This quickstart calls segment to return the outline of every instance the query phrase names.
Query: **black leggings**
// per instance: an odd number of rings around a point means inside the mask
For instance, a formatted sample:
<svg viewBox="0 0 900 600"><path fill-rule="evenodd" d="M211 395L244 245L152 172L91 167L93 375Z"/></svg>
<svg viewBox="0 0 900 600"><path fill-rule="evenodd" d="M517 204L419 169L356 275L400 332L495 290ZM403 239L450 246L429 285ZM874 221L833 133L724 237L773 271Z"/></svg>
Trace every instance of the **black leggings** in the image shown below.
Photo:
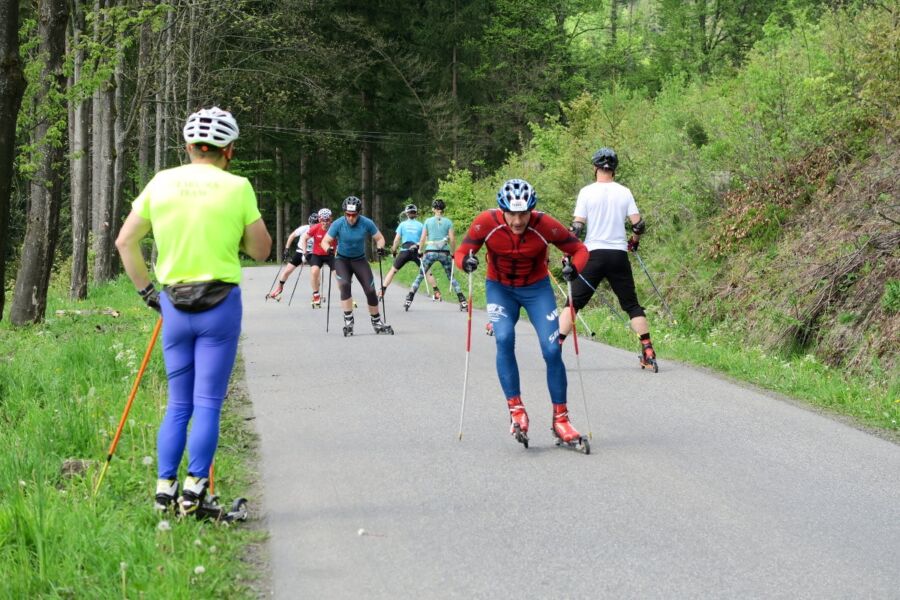
<svg viewBox="0 0 900 600"><path fill-rule="evenodd" d="M338 256L335 261L335 271L342 301L347 300L351 298L351 279L354 274L360 283L366 295L368 307L378 307L378 300L375 288L374 277L370 266L365 257L350 259L344 257Z"/></svg>
<svg viewBox="0 0 900 600"><path fill-rule="evenodd" d="M582 273L572 283L573 305L577 311L585 306L602 280L606 278L619 301L621 308L632 318L645 316L644 310L640 305L637 299L634 282L627 251L605 249L590 250L588 261Z"/></svg>

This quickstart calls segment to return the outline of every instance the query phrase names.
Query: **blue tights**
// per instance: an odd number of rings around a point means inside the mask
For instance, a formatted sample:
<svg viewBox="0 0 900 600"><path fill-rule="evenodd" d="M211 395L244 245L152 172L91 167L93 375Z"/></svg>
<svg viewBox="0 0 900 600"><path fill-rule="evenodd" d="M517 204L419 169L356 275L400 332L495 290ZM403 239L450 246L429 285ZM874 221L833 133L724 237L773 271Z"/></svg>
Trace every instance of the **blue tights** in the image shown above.
<svg viewBox="0 0 900 600"><path fill-rule="evenodd" d="M547 370L547 383L551 400L555 404L566 404L567 378L558 340L558 313L555 297L548 277L531 285L522 287L506 286L492 280L486 280L486 294L488 315L493 327L497 350L496 367L501 386L506 397L510 398L521 395L519 373L515 352L515 326L519 318L520 308L524 307L529 318L536 331Z"/></svg>
<svg viewBox="0 0 900 600"><path fill-rule="evenodd" d="M162 479L175 479L186 445L189 453L188 473L198 477L208 477L218 441L220 414L236 355L241 325L242 305L240 287L235 287L226 299L214 308L198 313L189 313L175 309L164 294L160 294L163 319L163 351L168 380L168 405L158 433L158 476ZM191 427L189 436L187 429L190 421Z"/></svg>

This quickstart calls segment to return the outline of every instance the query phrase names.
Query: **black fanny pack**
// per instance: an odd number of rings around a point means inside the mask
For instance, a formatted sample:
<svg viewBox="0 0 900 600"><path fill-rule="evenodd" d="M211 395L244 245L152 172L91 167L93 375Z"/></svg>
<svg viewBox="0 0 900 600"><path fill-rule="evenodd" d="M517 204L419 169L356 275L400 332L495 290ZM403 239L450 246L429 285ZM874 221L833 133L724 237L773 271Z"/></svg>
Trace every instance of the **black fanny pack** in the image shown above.
<svg viewBox="0 0 900 600"><path fill-rule="evenodd" d="M237 284L219 281L176 284L164 287L163 291L175 308L182 311L194 313L208 310L220 304Z"/></svg>

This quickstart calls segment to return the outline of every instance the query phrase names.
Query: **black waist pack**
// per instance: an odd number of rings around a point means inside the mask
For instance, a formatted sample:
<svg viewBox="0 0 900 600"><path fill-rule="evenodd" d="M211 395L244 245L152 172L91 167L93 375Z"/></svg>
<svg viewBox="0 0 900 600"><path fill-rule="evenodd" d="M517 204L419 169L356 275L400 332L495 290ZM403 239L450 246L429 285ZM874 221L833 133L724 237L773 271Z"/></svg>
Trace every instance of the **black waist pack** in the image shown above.
<svg viewBox="0 0 900 600"><path fill-rule="evenodd" d="M187 312L194 313L206 311L220 304L237 284L219 281L176 284L164 287L163 291L176 309Z"/></svg>

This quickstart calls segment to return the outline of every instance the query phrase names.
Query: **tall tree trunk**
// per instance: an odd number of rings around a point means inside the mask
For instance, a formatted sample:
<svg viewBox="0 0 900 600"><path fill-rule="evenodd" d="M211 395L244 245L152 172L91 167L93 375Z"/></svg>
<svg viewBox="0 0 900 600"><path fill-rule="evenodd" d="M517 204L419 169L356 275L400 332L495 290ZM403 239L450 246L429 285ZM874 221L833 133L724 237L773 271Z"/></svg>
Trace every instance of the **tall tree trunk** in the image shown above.
<svg viewBox="0 0 900 600"><path fill-rule="evenodd" d="M99 188L94 190L94 201L99 204L100 211L98 227L95 232L94 245L95 263L94 261L93 278L95 283L103 283L112 279L112 273L113 205L115 157L115 137L114 133L115 107L115 87L113 81L109 80L104 84L101 99L100 122L93 125L101 130L100 167Z"/></svg>
<svg viewBox="0 0 900 600"><path fill-rule="evenodd" d="M137 158L138 180L138 187L143 188L150 179L150 106L145 93L139 100L138 130L137 135L138 154ZM138 75L141 80L146 81L150 78L149 67L152 62L151 30L149 23L145 22L141 27L138 55Z"/></svg>
<svg viewBox="0 0 900 600"><path fill-rule="evenodd" d="M114 95L113 142L113 183L111 204L110 235L110 277L116 274L118 261L113 242L118 233L123 210L126 179L125 172L126 145L125 140L126 135L124 122L125 116L125 105L124 92L122 88L124 77L124 49L120 48L120 57L117 63L114 74L115 87Z"/></svg>
<svg viewBox="0 0 900 600"><path fill-rule="evenodd" d="M17 117L26 84L19 52L19 4L18 0L0 0L0 319L2 319L5 305L5 289L10 201L16 144L15 140Z"/></svg>
<svg viewBox="0 0 900 600"><path fill-rule="evenodd" d="M283 211L282 180L279 176L275 185L276 233L276 244L279 249L284 247L286 228L291 225L285 221ZM276 145L275 150L275 165L276 173L282 173L281 165L282 161L282 151L280 147Z"/></svg>
<svg viewBox="0 0 900 600"><path fill-rule="evenodd" d="M300 212L301 216L309 214L312 210L308 172L308 167L309 159L307 150L301 146L299 163L300 167L300 201L301 199Z"/></svg>
<svg viewBox="0 0 900 600"><path fill-rule="evenodd" d="M51 128L65 126L65 107L56 104L55 96L64 92L66 79L63 68L68 10L66 0L41 0L39 6L39 24L40 54L45 61L35 102L43 103L50 109L46 117L35 126L33 138L39 160L30 187L31 197L22 256L16 280L15 294L10 313L11 322L17 325L44 320L50 275L58 236L58 223L62 194L61 165L65 159L64 149L61 144L52 142Z"/></svg>
<svg viewBox="0 0 900 600"><path fill-rule="evenodd" d="M618 0L610 0L610 13L609 17L610 21L610 33L609 44L608 46L610 50L614 50L616 46L617 42L618 14Z"/></svg>
<svg viewBox="0 0 900 600"><path fill-rule="evenodd" d="M88 233L90 226L90 188L89 125L89 99L80 95L70 100L70 146L72 242L72 265L69 294L72 299L84 299L87 294L88 270ZM73 82L76 86L81 81L84 52L78 47L84 30L84 11L80 1L73 4L75 12L72 19L73 29L72 41L76 49L73 64Z"/></svg>
<svg viewBox="0 0 900 600"><path fill-rule="evenodd" d="M381 230L383 226L383 208L382 197L378 190L380 189L379 181L380 177L379 164L377 160L373 160L373 208L372 217Z"/></svg>
<svg viewBox="0 0 900 600"><path fill-rule="evenodd" d="M101 187L100 177L102 172L101 159L102 133L101 122L102 92L99 86L93 93L91 104L91 198L91 229L96 237L100 227L100 206L96 198ZM103 0L94 0L93 8L94 18L94 23L92 35L95 47L99 47L101 31L103 24L103 19L100 12L103 7Z"/></svg>

